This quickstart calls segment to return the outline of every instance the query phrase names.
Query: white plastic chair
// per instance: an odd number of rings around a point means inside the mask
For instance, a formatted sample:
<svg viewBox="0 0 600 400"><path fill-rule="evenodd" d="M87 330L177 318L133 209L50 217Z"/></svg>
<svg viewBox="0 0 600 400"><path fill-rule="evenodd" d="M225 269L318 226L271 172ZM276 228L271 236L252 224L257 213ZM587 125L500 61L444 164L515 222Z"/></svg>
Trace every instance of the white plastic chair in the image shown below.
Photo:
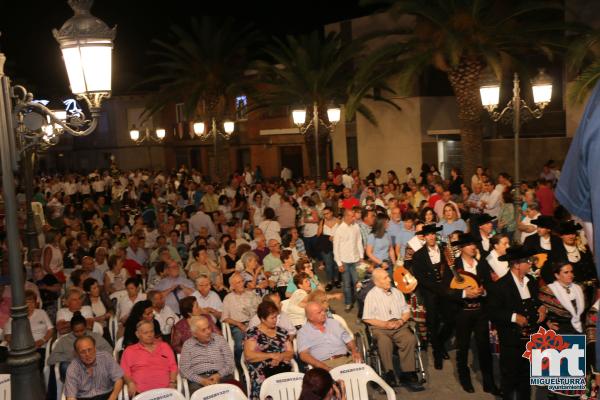
<svg viewBox="0 0 600 400"><path fill-rule="evenodd" d="M113 343L115 343L118 329L118 322L117 318L113 315L109 318L108 326L109 330L109 335Z"/></svg>
<svg viewBox="0 0 600 400"><path fill-rule="evenodd" d="M229 324L225 322L222 322L222 332L225 339L229 345L233 354L234 351L235 343L235 341L231 332L231 328Z"/></svg>
<svg viewBox="0 0 600 400"><path fill-rule="evenodd" d="M186 400L182 393L175 389L169 388L163 388L159 389L155 389L144 392L137 395L132 400Z"/></svg>
<svg viewBox="0 0 600 400"><path fill-rule="evenodd" d="M247 400L247 398L240 388L234 385L228 384L215 384L198 389L191 397L190 400Z"/></svg>
<svg viewBox="0 0 600 400"><path fill-rule="evenodd" d="M365 364L352 363L339 366L331 370L330 373L334 380L343 379L346 390L346 396L347 400L365 400L369 399L367 387L369 381L373 381L383 388L387 396L387 400L396 400L396 396L395 392L369 365Z"/></svg>
<svg viewBox="0 0 600 400"><path fill-rule="evenodd" d="M50 367L48 364L48 360L51 352L53 340L51 338L44 346L45 352L43 372L44 380L46 387L48 386L50 374Z"/></svg>
<svg viewBox="0 0 600 400"><path fill-rule="evenodd" d="M10 374L0 374L0 399L11 399L11 378Z"/></svg>
<svg viewBox="0 0 600 400"><path fill-rule="evenodd" d="M247 393L251 393L251 384L249 370L243 352L240 359L240 363L245 380L246 384ZM297 363L293 357L290 361L292 372L293 373L299 373L299 367ZM239 381L239 378L235 379ZM237 368L236 371L237 373Z"/></svg>
<svg viewBox="0 0 600 400"><path fill-rule="evenodd" d="M271 396L273 400L297 400L300 396L304 374L297 372L289 372L285 373L281 373L267 378L262 384L260 392L260 399L264 399L268 396Z"/></svg>
<svg viewBox="0 0 600 400"><path fill-rule="evenodd" d="M344 329L349 333L352 338L353 340L354 338L354 334L350 329L345 319L339 315L337 314L332 314L332 318L341 324Z"/></svg>
<svg viewBox="0 0 600 400"><path fill-rule="evenodd" d="M115 343L115 345L113 351L113 358L119 363L120 363L119 354L123 349L123 345L124 337L120 337Z"/></svg>

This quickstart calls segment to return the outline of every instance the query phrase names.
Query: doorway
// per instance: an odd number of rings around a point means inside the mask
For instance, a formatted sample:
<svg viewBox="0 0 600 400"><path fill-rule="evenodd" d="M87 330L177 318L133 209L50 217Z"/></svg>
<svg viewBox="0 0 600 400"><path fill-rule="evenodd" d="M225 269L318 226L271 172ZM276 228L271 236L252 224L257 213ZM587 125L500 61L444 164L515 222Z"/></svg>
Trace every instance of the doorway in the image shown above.
<svg viewBox="0 0 600 400"><path fill-rule="evenodd" d="M244 170L245 165L251 165L251 160L250 149L248 148L242 148L237 150L237 169L241 174Z"/></svg>
<svg viewBox="0 0 600 400"><path fill-rule="evenodd" d="M285 166L291 169L294 178L296 178L304 176L303 171L303 161L302 146L298 145L298 146L280 146L280 170Z"/></svg>
<svg viewBox="0 0 600 400"><path fill-rule="evenodd" d="M462 165L462 150L460 141L456 140L440 140L437 142L438 148L438 167L443 178L446 179L450 177L450 170L454 167L460 168Z"/></svg>

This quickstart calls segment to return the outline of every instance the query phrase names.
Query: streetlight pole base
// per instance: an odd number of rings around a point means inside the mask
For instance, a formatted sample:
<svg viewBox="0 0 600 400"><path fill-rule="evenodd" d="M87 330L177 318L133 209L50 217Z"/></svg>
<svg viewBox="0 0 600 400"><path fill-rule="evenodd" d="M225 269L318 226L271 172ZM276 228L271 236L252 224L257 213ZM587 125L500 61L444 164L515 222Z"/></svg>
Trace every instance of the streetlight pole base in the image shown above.
<svg viewBox="0 0 600 400"><path fill-rule="evenodd" d="M40 355L33 349L21 355L15 355L9 352L8 363L11 376L11 399L16 400L28 399L35 400L45 400L45 393L41 373L39 369Z"/></svg>

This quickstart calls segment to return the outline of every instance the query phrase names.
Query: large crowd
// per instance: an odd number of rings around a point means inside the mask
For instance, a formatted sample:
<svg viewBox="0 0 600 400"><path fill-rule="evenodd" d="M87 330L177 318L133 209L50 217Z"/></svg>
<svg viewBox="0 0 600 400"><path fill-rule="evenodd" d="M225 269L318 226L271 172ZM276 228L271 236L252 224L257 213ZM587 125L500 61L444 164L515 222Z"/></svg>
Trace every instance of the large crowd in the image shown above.
<svg viewBox="0 0 600 400"><path fill-rule="evenodd" d="M34 198L39 247L27 253L25 293L33 337L41 358L40 369L50 366L49 397L53 397L61 384L67 399L115 399L124 384L130 396L155 388L177 388L178 376L187 381L190 392L223 381L241 386L251 399L258 399L263 380L281 372L311 368L328 370L347 363L365 361L347 321L361 320L379 351L382 377L392 386L402 386L411 391L425 390L417 374L416 349L431 349L435 369L443 368L453 336L459 382L466 393L474 392L468 361L471 339L475 338L484 391L507 398L530 399L529 361L522 357L528 337L541 325L562 334L586 333L589 344L595 341L597 277L593 259L580 225L555 201L553 189L561 173L550 160L535 181L514 183L508 173L493 174L481 166L468 180L454 167L446 180L434 166L423 165L419 174L407 168L404 175L379 170L362 177L357 169L335 167L321 183L313 179L295 179L286 167L277 179L267 180L247 167L220 185L184 166L175 171L120 171L114 165L107 171L36 177ZM11 341L10 304L6 246L2 246L0 326L7 347ZM500 374L493 373L493 353L500 354ZM343 309L330 306L331 300L343 300ZM237 371L246 371L249 378L240 379ZM400 368L394 368L396 353Z"/></svg>

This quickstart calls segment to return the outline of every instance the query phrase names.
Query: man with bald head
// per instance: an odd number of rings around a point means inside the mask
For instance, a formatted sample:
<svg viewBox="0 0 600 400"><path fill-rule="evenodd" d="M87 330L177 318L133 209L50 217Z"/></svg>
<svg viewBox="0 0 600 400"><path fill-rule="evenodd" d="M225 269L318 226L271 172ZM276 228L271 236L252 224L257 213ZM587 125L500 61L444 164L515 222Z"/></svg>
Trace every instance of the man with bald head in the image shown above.
<svg viewBox="0 0 600 400"><path fill-rule="evenodd" d="M201 316L199 317L192 317L190 324L192 333L192 337L185 342L182 347L180 363L180 370L182 377L188 380L190 390L190 394L201 387L221 383L233 379L233 373L235 366L233 354L229 346L222 335L216 334L212 331L210 323L206 317Z"/></svg>
<svg viewBox="0 0 600 400"><path fill-rule="evenodd" d="M404 295L397 289L391 286L391 282L388 272L382 269L374 269L373 276L374 288L370 290L365 299L364 308L362 317L365 323L371 326L371 331L377 342L378 350L383 368L385 372L383 378L393 386L397 386L392 357L395 344L398 350L402 372L399 381L411 391L421 391L425 388L419 383L415 370L415 355L416 337L407 324L411 316L411 311L405 300Z"/></svg>
<svg viewBox="0 0 600 400"><path fill-rule="evenodd" d="M308 302L305 309L307 321L298 332L297 340L298 346L298 350L301 360L315 368L321 368L329 370L337 366L353 362L363 362L352 337L338 321L327 317L326 311L320 303L314 302Z"/></svg>

